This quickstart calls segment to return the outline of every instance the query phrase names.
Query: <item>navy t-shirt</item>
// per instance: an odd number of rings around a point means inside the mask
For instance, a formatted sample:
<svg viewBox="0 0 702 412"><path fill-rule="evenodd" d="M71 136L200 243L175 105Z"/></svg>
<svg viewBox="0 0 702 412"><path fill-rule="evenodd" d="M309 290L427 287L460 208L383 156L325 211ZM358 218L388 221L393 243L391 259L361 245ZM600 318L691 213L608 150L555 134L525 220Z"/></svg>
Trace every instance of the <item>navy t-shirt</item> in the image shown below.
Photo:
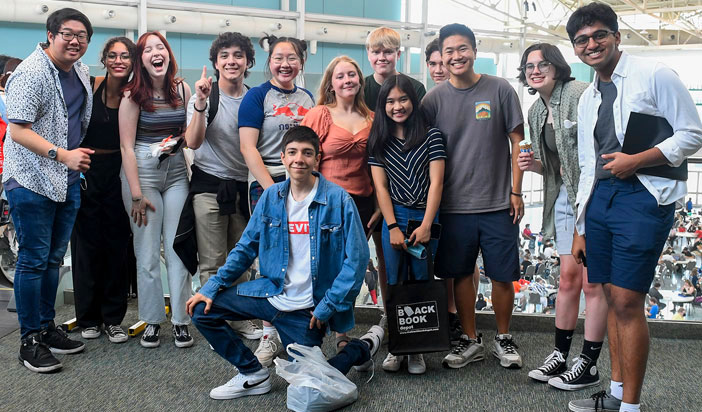
<svg viewBox="0 0 702 412"><path fill-rule="evenodd" d="M83 85L73 67L67 72L58 69L60 83L61 83L63 94L68 113L68 123L67 150L72 150L79 147L81 138L81 110L83 106L85 98L85 91ZM80 173L77 171L69 170L68 175L68 186L74 183L79 179Z"/></svg>

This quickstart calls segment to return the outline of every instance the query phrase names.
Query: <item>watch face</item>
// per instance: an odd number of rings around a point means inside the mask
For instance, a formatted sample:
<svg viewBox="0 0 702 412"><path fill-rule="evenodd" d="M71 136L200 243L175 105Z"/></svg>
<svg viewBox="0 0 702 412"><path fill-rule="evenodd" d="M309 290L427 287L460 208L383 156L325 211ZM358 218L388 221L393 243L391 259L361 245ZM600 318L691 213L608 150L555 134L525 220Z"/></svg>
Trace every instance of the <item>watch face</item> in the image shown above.
<svg viewBox="0 0 702 412"><path fill-rule="evenodd" d="M48 157L52 159L55 159L57 155L57 150L54 148L53 148L48 151Z"/></svg>

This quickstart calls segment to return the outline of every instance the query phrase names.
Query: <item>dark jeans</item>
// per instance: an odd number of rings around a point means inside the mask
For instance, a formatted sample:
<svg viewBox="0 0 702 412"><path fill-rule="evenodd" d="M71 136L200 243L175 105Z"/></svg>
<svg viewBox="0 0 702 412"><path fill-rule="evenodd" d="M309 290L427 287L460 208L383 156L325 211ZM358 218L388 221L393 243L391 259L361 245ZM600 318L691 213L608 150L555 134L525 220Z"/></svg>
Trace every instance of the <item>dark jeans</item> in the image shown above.
<svg viewBox="0 0 702 412"><path fill-rule="evenodd" d="M66 201L56 202L22 187L16 188L7 192L10 210L19 244L18 260L16 266L14 289L19 323L22 338L47 326L56 317L54 308L59 278L59 268L62 264L77 212L80 205L80 192L79 181L68 186Z"/></svg>
<svg viewBox="0 0 702 412"><path fill-rule="evenodd" d="M310 330L311 308L289 312L281 312L271 305L266 298L256 298L237 295L237 287L232 287L219 292L215 298L208 314L204 314L205 303L200 303L195 307L192 318L193 323L218 354L235 366L241 373L250 374L260 370L262 366L253 353L242 341L238 334L225 322L229 320L243 320L260 319L270 322L276 327L284 348L293 342L307 346L321 346L325 331L315 328ZM352 340L341 352L329 361L330 365L345 374L355 365L360 365L370 359L370 351L366 344L358 340Z"/></svg>
<svg viewBox="0 0 702 412"><path fill-rule="evenodd" d="M72 272L75 297L75 308L78 325L84 328L96 326L121 324L127 309L128 274L127 269L127 253L134 253L128 249L130 233L129 219L123 206L120 180L121 154L117 152L110 154L93 155L90 170L85 173L85 186L81 192L81 204L76 219L71 242Z"/></svg>

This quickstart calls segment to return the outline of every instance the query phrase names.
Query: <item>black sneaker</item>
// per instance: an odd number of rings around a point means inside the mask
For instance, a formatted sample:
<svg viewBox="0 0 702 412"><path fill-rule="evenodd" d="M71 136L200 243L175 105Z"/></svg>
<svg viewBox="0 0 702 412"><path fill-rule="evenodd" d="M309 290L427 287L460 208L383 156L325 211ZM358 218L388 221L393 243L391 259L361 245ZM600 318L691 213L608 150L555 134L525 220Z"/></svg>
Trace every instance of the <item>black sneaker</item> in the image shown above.
<svg viewBox="0 0 702 412"><path fill-rule="evenodd" d="M454 345L458 345L461 337L464 333L461 325L459 316L457 314L449 312L449 329L451 344Z"/></svg>
<svg viewBox="0 0 702 412"><path fill-rule="evenodd" d="M147 348L154 348L160 345L159 335L160 329L160 325L156 324L147 324L141 339L140 342L141 346Z"/></svg>
<svg viewBox="0 0 702 412"><path fill-rule="evenodd" d="M108 336L108 339L113 343L122 343L128 341L128 336L121 327L120 325L105 325L105 331Z"/></svg>
<svg viewBox="0 0 702 412"><path fill-rule="evenodd" d="M192 337L189 333L187 325L173 325L173 332L174 342L177 347L182 348L189 347L193 345L194 341Z"/></svg>
<svg viewBox="0 0 702 412"><path fill-rule="evenodd" d="M559 389L571 391L585 388L591 386L598 385L600 381L599 374L596 364L585 355L581 354L575 361L570 370L556 377L549 379L548 384Z"/></svg>
<svg viewBox="0 0 702 412"><path fill-rule="evenodd" d="M536 369L530 371L528 375L531 378L543 382L548 382L552 378L562 374L567 370L567 363L562 353L557 349L554 350L544 361L543 365Z"/></svg>
<svg viewBox="0 0 702 412"><path fill-rule="evenodd" d="M40 341L40 337L38 333L34 333L23 339L22 340L18 358L21 364L33 372L46 373L56 371L62 368L61 362L54 357L48 346Z"/></svg>
<svg viewBox="0 0 702 412"><path fill-rule="evenodd" d="M48 326L39 333L39 337L42 343L46 344L52 353L61 354L73 354L81 352L85 349L85 344L79 341L75 341L69 338L63 329L56 327L53 321L51 321Z"/></svg>

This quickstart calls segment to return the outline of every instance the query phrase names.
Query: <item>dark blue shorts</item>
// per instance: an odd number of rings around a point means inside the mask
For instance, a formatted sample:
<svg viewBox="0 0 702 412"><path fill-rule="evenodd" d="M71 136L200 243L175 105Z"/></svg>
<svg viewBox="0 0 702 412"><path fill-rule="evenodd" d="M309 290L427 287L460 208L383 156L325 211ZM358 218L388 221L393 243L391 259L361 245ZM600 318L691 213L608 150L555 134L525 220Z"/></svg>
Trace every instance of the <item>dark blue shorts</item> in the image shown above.
<svg viewBox="0 0 702 412"><path fill-rule="evenodd" d="M616 286L643 293L648 291L654 276L656 266L674 220L674 204L659 206L654 198L636 177L625 180L615 179L598 180L587 207L585 218L586 252L589 283L610 283Z"/></svg>
<svg viewBox="0 0 702 412"><path fill-rule="evenodd" d="M435 260L435 268L436 276L443 278L460 278L473 274L478 253L482 252L486 276L496 281L503 282L511 282L520 279L518 252L519 244L519 225L513 223L513 217L509 215L509 208L501 211L471 214L441 214L439 220L442 225L442 231Z"/></svg>

